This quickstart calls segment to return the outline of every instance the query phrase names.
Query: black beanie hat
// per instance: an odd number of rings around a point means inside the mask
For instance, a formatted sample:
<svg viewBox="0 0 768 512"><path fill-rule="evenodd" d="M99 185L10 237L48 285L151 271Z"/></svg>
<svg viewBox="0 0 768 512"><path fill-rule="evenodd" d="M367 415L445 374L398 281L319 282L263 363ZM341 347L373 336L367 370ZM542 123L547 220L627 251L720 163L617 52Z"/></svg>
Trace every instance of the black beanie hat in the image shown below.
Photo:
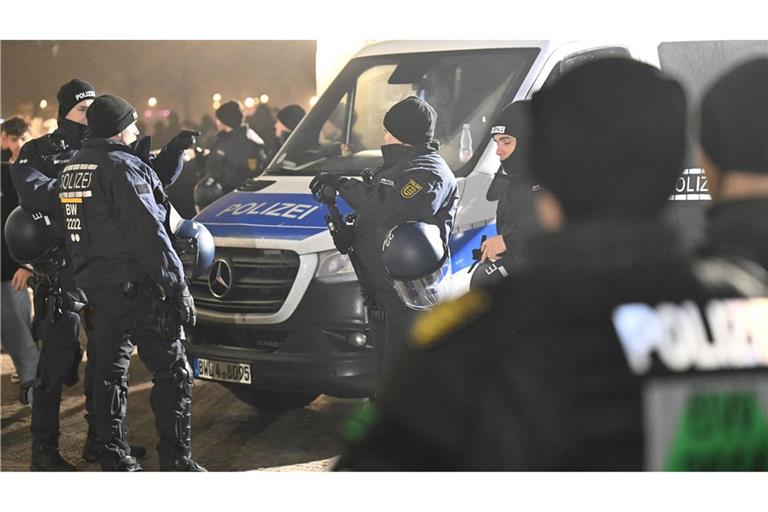
<svg viewBox="0 0 768 512"><path fill-rule="evenodd" d="M386 130L403 143L412 145L429 142L433 139L437 114L431 105L417 97L410 96L392 106L384 117L383 123Z"/></svg>
<svg viewBox="0 0 768 512"><path fill-rule="evenodd" d="M96 99L96 93L95 88L90 84L84 81L77 79L73 79L61 86L57 94L58 108L58 116L60 119L65 117L74 106L86 99Z"/></svg>
<svg viewBox="0 0 768 512"><path fill-rule="evenodd" d="M530 101L524 100L514 102L506 106L492 126L491 131L491 136L501 134L516 137L516 144L514 152L501 162L507 173L521 173L527 171L531 137L531 108Z"/></svg>
<svg viewBox="0 0 768 512"><path fill-rule="evenodd" d="M514 102L506 106L491 127L491 135L502 134L517 137L527 137L530 131L530 101L525 100Z"/></svg>
<svg viewBox="0 0 768 512"><path fill-rule="evenodd" d="M278 112L276 116L279 121L287 128L292 132L303 118L306 112L300 105L292 104L285 107Z"/></svg>
<svg viewBox="0 0 768 512"><path fill-rule="evenodd" d="M243 108L239 101L234 100L230 100L221 105L215 112L216 117L224 124L232 128L236 128L242 125L244 117L244 113Z"/></svg>
<svg viewBox="0 0 768 512"><path fill-rule="evenodd" d="M111 95L103 95L96 98L86 111L86 115L88 123L88 129L94 137L108 138L118 134L137 120L138 116L134 108L125 100L119 96Z"/></svg>
<svg viewBox="0 0 768 512"><path fill-rule="evenodd" d="M701 111L700 141L706 155L724 171L735 170L757 173L768 173L768 58L758 58L738 65L718 79L705 94L702 102Z"/></svg>
<svg viewBox="0 0 768 512"><path fill-rule="evenodd" d="M653 67L634 60L619 58L605 58L576 67L551 86L534 94L532 102L533 130L531 171L536 180L556 196L568 218L591 216L640 216L657 214L664 206L683 168L686 131L686 101L681 85Z"/></svg>

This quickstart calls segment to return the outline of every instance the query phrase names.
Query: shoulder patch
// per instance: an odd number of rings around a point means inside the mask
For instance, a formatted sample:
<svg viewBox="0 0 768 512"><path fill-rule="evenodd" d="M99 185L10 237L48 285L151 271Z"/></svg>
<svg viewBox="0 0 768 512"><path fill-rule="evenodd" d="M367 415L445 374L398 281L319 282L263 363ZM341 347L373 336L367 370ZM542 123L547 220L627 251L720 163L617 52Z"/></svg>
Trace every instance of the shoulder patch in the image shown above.
<svg viewBox="0 0 768 512"><path fill-rule="evenodd" d="M258 160L255 158L251 158L247 160L247 163L249 170L253 172L257 170L258 164Z"/></svg>
<svg viewBox="0 0 768 512"><path fill-rule="evenodd" d="M149 185L145 183L134 184L135 189L138 194L150 194L151 190Z"/></svg>
<svg viewBox="0 0 768 512"><path fill-rule="evenodd" d="M417 318L411 330L411 344L417 348L426 348L431 346L441 339L477 318L490 309L491 299L486 292L479 290L472 290L457 299L440 304Z"/></svg>
<svg viewBox="0 0 768 512"><path fill-rule="evenodd" d="M416 182L415 180L411 179L401 190L401 194L403 198L409 199L413 197L422 190L423 190L423 186Z"/></svg>

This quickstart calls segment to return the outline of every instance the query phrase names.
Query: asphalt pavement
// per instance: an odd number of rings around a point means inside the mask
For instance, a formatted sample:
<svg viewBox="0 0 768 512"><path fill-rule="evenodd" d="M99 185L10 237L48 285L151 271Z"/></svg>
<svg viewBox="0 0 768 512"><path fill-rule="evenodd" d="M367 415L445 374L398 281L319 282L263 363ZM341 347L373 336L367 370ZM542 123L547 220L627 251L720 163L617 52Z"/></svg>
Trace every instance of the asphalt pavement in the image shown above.
<svg viewBox="0 0 768 512"><path fill-rule="evenodd" d="M214 382L195 380L192 420L193 457L210 471L268 470L273 471L325 471L331 467L342 446L340 434L344 422L362 402L356 399L338 399L322 395L310 405L303 408L279 413L261 412L239 401L227 390ZM0 416L0 471L28 471L31 445L31 409L17 402L18 385L10 382L12 364L9 356L3 353L0 392L2 398ZM146 446L148 456L141 461L146 470L158 470L154 418L149 405L151 377L134 353L130 371L128 409L128 429L130 444ZM84 419L85 403L82 384L85 360L80 367L80 383L65 389L61 407L61 426L60 449L62 456L77 466L78 471L100 471L99 464L84 462L79 456L88 430Z"/></svg>

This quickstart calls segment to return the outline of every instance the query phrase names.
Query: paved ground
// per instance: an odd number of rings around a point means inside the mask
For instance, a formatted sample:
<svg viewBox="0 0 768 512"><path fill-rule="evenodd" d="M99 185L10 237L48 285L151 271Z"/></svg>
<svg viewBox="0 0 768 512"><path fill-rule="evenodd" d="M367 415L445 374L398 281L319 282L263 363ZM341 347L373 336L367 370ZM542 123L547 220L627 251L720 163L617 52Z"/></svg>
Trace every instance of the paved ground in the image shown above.
<svg viewBox="0 0 768 512"><path fill-rule="evenodd" d="M195 459L212 471L268 470L273 471L323 471L329 468L340 449L339 433L345 420L361 402L357 400L332 398L323 395L305 408L278 414L261 413L235 399L230 392L213 382L197 380L193 406L193 452ZM0 471L27 471L29 466L31 409L20 405L17 399L18 385L10 382L12 366L9 356L3 353L0 386L2 400L0 442ZM149 452L143 463L145 470L156 470L158 462L155 450L156 436L148 398L151 387L149 375L135 355L131 367L128 412L128 424L131 443L146 446ZM81 383L65 390L61 411L62 432L60 452L82 471L99 471L98 464L85 463L79 456L86 434L82 380L83 363L81 367Z"/></svg>

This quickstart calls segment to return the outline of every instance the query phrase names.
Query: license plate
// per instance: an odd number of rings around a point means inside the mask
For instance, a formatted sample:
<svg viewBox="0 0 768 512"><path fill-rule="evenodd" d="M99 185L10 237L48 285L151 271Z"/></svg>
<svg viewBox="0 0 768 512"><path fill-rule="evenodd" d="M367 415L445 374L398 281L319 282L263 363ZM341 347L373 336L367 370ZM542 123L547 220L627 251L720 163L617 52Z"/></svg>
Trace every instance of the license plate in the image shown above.
<svg viewBox="0 0 768 512"><path fill-rule="evenodd" d="M251 368L249 364L220 361L196 358L195 377L203 379L250 384L251 382Z"/></svg>

